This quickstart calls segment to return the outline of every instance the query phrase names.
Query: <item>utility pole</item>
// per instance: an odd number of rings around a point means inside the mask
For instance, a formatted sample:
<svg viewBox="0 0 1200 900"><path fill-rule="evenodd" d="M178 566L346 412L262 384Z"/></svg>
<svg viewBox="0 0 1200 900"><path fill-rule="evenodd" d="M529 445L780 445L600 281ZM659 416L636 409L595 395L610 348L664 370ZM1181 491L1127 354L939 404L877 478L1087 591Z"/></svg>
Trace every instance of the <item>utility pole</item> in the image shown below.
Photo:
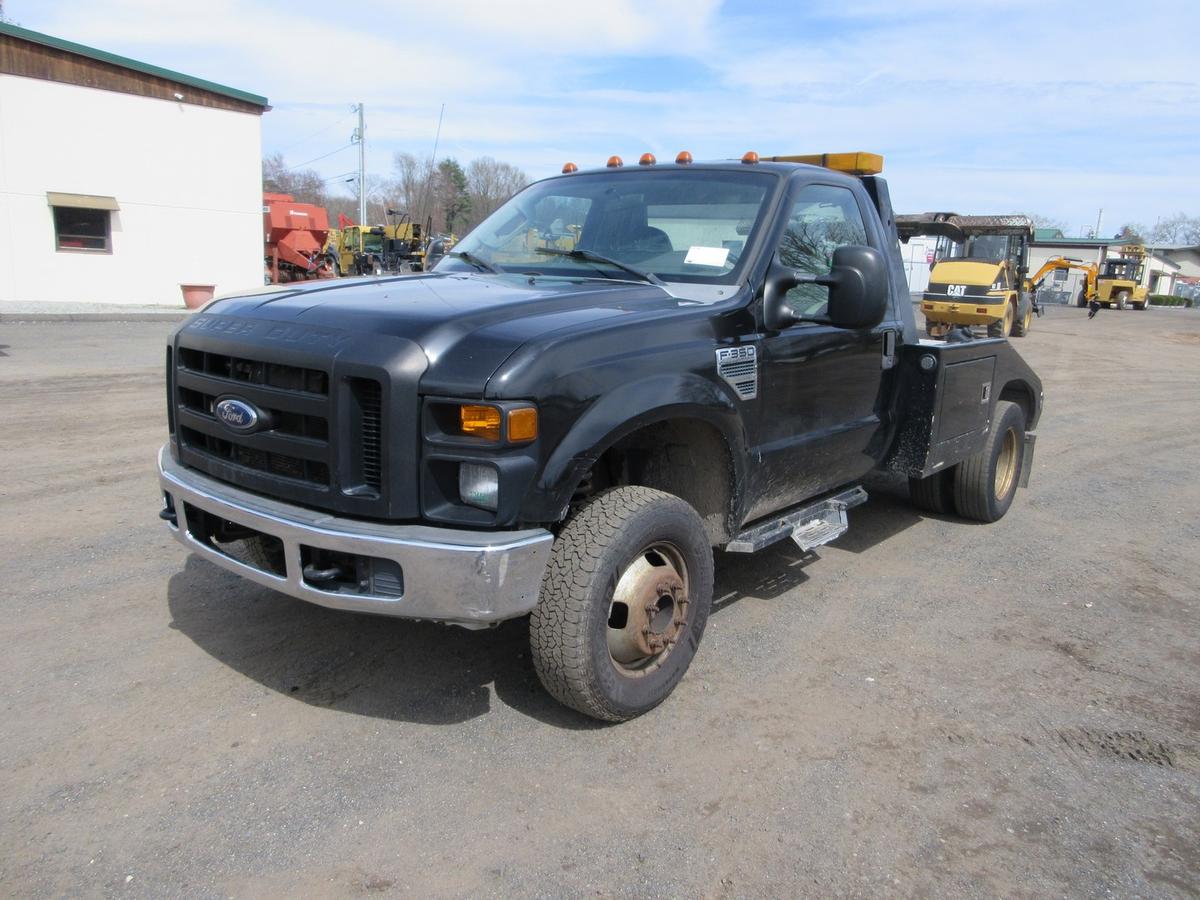
<svg viewBox="0 0 1200 900"><path fill-rule="evenodd" d="M1145 256L1145 268L1144 275L1148 293L1153 287L1153 279L1152 270L1157 233L1161 222L1161 215L1156 220L1154 228L1149 236L1150 244Z"/></svg>
<svg viewBox="0 0 1200 900"><path fill-rule="evenodd" d="M1100 207L1096 223L1094 235L1098 240L1101 236L1101 231L1104 209Z"/></svg>
<svg viewBox="0 0 1200 900"><path fill-rule="evenodd" d="M359 155L358 181L359 191L359 225L367 225L366 171L365 166L365 137L364 106L361 102L357 105L358 121L358 126L353 135L352 143L358 143Z"/></svg>

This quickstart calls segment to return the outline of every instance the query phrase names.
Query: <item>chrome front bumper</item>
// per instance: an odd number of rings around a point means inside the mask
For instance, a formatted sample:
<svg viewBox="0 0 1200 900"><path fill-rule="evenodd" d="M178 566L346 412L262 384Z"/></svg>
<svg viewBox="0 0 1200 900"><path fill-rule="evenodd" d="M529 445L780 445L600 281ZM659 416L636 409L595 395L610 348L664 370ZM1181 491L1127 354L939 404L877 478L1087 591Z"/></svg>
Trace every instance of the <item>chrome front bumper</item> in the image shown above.
<svg viewBox="0 0 1200 900"><path fill-rule="evenodd" d="M554 536L544 529L495 532L466 531L419 525L389 525L347 519L260 497L176 464L165 445L159 453L160 484L176 516L169 526L177 540L197 555L262 585L303 600L331 608L450 623L479 628L528 613L535 605ZM321 589L306 581L302 569L302 546L394 561L402 570L402 591L398 597ZM187 519L188 506L279 540L283 545L286 574L279 575L235 558L190 531Z"/></svg>

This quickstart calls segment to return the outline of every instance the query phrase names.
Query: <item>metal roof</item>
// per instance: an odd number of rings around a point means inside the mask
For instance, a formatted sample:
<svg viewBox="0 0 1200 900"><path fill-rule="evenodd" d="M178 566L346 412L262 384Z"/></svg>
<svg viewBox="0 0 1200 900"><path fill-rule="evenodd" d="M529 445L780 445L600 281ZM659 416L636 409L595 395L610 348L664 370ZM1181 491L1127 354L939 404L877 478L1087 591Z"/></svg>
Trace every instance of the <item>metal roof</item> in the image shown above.
<svg viewBox="0 0 1200 900"><path fill-rule="evenodd" d="M1143 243L1141 239L1132 237L1126 238L1075 238L1063 236L1060 229L1048 228L1037 228L1035 232L1033 243L1039 245L1070 246L1091 247L1095 248Z"/></svg>
<svg viewBox="0 0 1200 900"><path fill-rule="evenodd" d="M7 35L23 40L60 50L112 65L147 74L266 108L270 105L265 97L104 51L6 23L0 22L0 34Z"/></svg>

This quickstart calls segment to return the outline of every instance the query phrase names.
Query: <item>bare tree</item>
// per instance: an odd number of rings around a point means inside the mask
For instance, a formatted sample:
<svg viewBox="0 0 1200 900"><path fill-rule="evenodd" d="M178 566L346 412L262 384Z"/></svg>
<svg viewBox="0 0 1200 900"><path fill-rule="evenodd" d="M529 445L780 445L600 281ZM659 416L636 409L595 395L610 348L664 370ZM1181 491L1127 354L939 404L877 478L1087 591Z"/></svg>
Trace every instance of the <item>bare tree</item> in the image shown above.
<svg viewBox="0 0 1200 900"><path fill-rule="evenodd" d="M529 184L530 180L526 173L512 164L498 161L491 157L482 157L472 161L465 170L467 185L466 190L471 202L469 221L471 228L493 212L510 197Z"/></svg>
<svg viewBox="0 0 1200 900"><path fill-rule="evenodd" d="M277 153L263 158L263 187L265 191L291 194L296 201L324 206L328 198L325 184L318 172L310 169L297 170L287 167L283 154Z"/></svg>
<svg viewBox="0 0 1200 900"><path fill-rule="evenodd" d="M1063 221L1043 214L1033 213L1025 213L1026 217L1030 219L1033 223L1035 228L1040 229L1052 229L1057 230L1062 233L1066 232L1068 225Z"/></svg>

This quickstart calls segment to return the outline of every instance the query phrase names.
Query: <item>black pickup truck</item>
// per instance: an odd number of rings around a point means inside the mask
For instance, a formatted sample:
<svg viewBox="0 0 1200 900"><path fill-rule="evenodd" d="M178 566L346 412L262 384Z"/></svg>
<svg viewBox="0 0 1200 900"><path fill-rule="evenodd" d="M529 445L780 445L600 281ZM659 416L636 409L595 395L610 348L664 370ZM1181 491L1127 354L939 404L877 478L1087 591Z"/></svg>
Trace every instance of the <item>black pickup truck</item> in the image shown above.
<svg viewBox="0 0 1200 900"><path fill-rule="evenodd" d="M1028 474L1042 401L1041 381L1003 338L946 343L918 339L887 186L871 153L696 163L685 153L672 164L620 165L565 173L527 187L476 228L429 274L279 287L216 300L178 329L167 350L169 441L159 455L164 521L194 553L267 587L328 607L476 627L528 615L534 665L550 694L588 715L614 721L635 717L663 700L683 676L700 644L712 600L714 549L749 553L786 538L811 551L847 530L847 510L867 498L860 481L875 469L908 476L913 501L926 510L993 522L1005 513Z"/></svg>

